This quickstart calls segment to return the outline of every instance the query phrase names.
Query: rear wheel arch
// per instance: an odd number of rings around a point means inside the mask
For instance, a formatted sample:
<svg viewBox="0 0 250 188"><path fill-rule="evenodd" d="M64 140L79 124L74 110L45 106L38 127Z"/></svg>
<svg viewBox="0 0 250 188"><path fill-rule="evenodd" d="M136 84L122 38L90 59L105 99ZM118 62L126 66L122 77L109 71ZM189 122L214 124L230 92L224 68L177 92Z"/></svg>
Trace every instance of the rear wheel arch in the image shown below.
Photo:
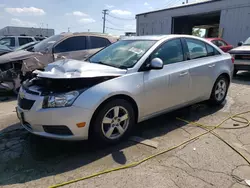
<svg viewBox="0 0 250 188"><path fill-rule="evenodd" d="M93 125L92 127L93 121L95 117L102 108L106 104L111 101L117 99L121 99L125 100L130 103L133 109L135 114L134 113L135 117L135 123L139 122L138 121L138 119L139 111L138 106L135 100L131 97L127 95L123 94L118 94L120 95L115 95L108 98L101 103L96 109L94 113L91 118L90 123L89 130L89 134L90 136L92 131Z"/></svg>
<svg viewBox="0 0 250 188"><path fill-rule="evenodd" d="M216 85L217 85L218 81L224 79L227 83L228 84L227 87L225 96L222 101L223 102L227 94L229 85L230 83L230 79L231 81L229 74L225 73L221 73L223 74L220 74L217 78L214 83L210 94L210 98L209 100L211 104L221 104L221 103L219 100L218 103L215 99L214 93Z"/></svg>
<svg viewBox="0 0 250 188"><path fill-rule="evenodd" d="M231 79L230 78L229 74L227 73L223 73L221 74L220 74L216 80L220 77L222 77L222 76L226 78L229 83Z"/></svg>

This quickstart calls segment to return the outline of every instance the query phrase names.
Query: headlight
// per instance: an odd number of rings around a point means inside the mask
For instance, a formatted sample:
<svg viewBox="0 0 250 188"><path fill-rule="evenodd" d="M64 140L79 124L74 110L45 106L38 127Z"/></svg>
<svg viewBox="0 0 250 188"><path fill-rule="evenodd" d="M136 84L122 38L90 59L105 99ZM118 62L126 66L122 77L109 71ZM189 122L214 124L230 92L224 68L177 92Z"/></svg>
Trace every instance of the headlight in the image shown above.
<svg viewBox="0 0 250 188"><path fill-rule="evenodd" d="M47 96L44 99L43 104L43 108L51 108L62 107L66 107L71 106L76 99L79 95L80 93L77 91L73 91L66 93L57 95Z"/></svg>

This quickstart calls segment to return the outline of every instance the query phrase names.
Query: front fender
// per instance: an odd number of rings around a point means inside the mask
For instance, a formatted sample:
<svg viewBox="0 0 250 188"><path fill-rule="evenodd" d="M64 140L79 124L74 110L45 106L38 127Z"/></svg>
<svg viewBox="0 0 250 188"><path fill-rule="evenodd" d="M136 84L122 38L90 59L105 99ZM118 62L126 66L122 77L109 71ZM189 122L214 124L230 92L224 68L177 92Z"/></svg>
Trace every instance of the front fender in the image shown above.
<svg viewBox="0 0 250 188"><path fill-rule="evenodd" d="M114 96L117 95L126 95L132 98L137 104L139 112L140 114L140 109L143 103L143 97L144 99L143 90L144 90L143 85L143 72L137 72L135 73L129 74L111 79L93 86L82 93L76 100L73 105L76 106L83 108L92 110L94 112L99 106L102 103L109 98Z"/></svg>

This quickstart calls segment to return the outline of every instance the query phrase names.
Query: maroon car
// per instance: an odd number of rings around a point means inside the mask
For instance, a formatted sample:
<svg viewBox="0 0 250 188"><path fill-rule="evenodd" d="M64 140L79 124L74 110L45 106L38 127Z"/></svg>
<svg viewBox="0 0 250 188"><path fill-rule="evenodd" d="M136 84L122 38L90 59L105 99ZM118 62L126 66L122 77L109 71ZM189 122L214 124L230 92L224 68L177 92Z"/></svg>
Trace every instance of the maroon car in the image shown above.
<svg viewBox="0 0 250 188"><path fill-rule="evenodd" d="M223 39L219 38L207 38L207 40L208 40L220 48L222 51L227 52L232 49L233 49L233 46L224 41Z"/></svg>

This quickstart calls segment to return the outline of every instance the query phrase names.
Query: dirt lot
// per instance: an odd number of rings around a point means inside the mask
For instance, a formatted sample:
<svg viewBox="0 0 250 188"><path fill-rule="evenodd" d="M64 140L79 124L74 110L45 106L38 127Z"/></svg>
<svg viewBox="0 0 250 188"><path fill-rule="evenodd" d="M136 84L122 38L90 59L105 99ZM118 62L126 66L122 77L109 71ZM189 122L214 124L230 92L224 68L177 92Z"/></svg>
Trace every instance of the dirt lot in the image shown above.
<svg viewBox="0 0 250 188"><path fill-rule="evenodd" d="M241 73L232 83L225 105L218 108L212 108L204 104L197 104L159 117L139 124L133 134L159 143L157 149L130 141L127 141L115 146L103 148L99 148L88 142L69 142L57 141L33 136L26 132L19 124L15 114L14 108L17 100L13 99L0 103L0 186L5 187L47 187L55 184L89 175L99 171L119 166L140 160L146 157L178 144L205 131L202 129L180 121L175 118L180 117L190 121L196 121L208 125L216 125L224 119L232 114L250 110L250 74L245 73ZM228 146L212 134L206 134L195 141L147 161L136 167L114 172L65 186L66 187L108 187L134 187L138 188L142 187L187 188L215 187L222 188L242 188L248 185L243 181L250 178L250 167L246 161ZM250 127L240 129L216 129L215 132L250 159ZM232 127L237 124L231 120L222 125L225 127ZM250 113L243 116L250 119Z"/></svg>

